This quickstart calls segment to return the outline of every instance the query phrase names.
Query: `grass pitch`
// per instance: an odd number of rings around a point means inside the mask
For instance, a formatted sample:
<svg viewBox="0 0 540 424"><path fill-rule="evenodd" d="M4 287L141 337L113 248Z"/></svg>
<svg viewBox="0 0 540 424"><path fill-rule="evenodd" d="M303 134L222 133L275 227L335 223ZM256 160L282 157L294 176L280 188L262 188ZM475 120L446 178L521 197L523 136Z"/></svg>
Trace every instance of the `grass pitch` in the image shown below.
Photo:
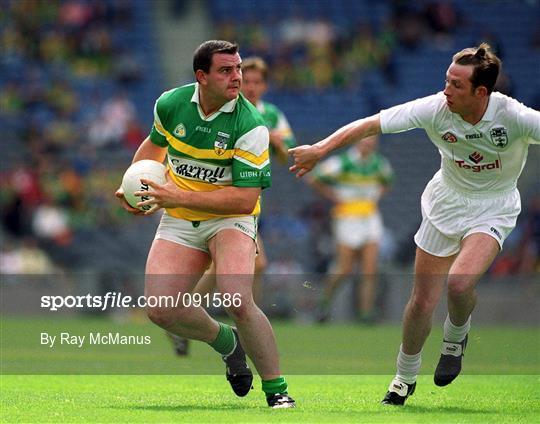
<svg viewBox="0 0 540 424"><path fill-rule="evenodd" d="M449 387L439 388L432 383L432 373L437 361L440 342L440 330L435 330L424 349L422 373L416 392L402 408L379 405L392 377L400 334L399 326L360 327L352 325L302 326L286 323L275 324L285 374L289 383L291 395L297 400L298 407L293 410L270 410L266 405L259 378L255 378L255 389L245 398L235 397L224 377L223 365L215 353L204 344L194 343L189 357L181 358L174 356L168 341L159 329L144 322L114 322L102 319L47 320L2 318L1 350L0 417L2 422L329 422L467 422L539 422L540 412L539 351L539 334L537 328L473 327L464 365L464 373ZM43 331L83 334L93 331L119 331L125 334L148 334L153 338L150 346L60 346L49 348L39 345L39 334Z"/></svg>

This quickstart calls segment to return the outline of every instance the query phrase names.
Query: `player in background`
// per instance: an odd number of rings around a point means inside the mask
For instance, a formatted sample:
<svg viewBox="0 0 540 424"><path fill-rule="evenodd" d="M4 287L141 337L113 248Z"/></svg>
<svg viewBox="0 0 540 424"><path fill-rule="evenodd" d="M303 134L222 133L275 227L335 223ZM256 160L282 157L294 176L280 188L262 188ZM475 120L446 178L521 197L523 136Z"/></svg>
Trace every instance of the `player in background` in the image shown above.
<svg viewBox="0 0 540 424"><path fill-rule="evenodd" d="M320 159L334 149L380 133L394 133L422 127L441 154L441 168L425 188L421 201L423 219L415 238L417 244L414 283L411 296L404 312L402 341L397 358L397 373L381 403L401 406L414 391L421 363L422 348L430 332L433 312L447 283L448 313L445 323L441 355L434 376L435 385L442 386L451 383L460 373L476 298L475 285L491 264L514 227L521 208L517 182L526 161L529 144L540 144L540 112L527 107L512 98L492 91L499 73L501 63L485 42L478 47L465 49L455 54L447 71L444 91L384 110L377 114L348 124L325 139L311 146L300 146L290 150L296 163L289 169L300 177L311 170Z"/></svg>
<svg viewBox="0 0 540 424"><path fill-rule="evenodd" d="M226 365L226 376L237 396L245 396L251 388L253 375L246 361L244 349L252 360L261 378L268 405L273 408L295 407L295 402L288 394L287 384L280 372L279 357L272 328L267 318L252 299L252 285L256 247L256 224L259 213L261 189L270 186L269 141L268 131L262 118L253 105L240 95L242 80L241 61L237 45L226 41L213 40L202 43L195 51L193 65L196 82L163 93L154 106L154 123L150 134L136 151L133 160L152 159L161 162L167 160L167 184L161 185L143 179L149 186L149 191L136 193L151 196L149 200L139 202L138 206L149 205L153 207L146 215L160 208L165 209L147 259L145 289L145 296L184 298L183 294L190 294L211 261L215 262L218 288L223 300L240 296L240 302L230 303L226 310L236 324L235 328L211 318L204 308L182 303L171 307L151 307L146 311L153 322L173 334L205 342L221 355ZM116 193L125 209L134 214L142 212L128 205L120 188Z"/></svg>
<svg viewBox="0 0 540 424"><path fill-rule="evenodd" d="M377 152L378 137L372 135L343 153L325 160L315 168L313 178L307 181L324 197L334 204L332 211L333 232L336 243L337 255L333 271L327 278L317 314L317 320L322 323L329 319L331 301L335 292L344 279L350 275L356 262L360 262L362 274L357 295L357 311L360 322L368 324L373 323L376 317L375 307L379 250L379 244L384 231L382 219L377 207L380 197L389 187L393 178L393 171L387 159Z"/></svg>

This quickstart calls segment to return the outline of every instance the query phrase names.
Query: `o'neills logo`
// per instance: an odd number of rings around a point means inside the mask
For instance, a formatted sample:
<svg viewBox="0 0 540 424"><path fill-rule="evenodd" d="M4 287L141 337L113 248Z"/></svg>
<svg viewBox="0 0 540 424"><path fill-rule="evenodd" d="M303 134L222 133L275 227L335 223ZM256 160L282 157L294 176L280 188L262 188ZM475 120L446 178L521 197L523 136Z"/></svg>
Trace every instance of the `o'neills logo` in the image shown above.
<svg viewBox="0 0 540 424"><path fill-rule="evenodd" d="M497 158L494 162L486 164L478 165L471 165L467 164L464 160L457 160L453 161L458 165L459 168L472 170L472 172L480 172L484 170L488 170L499 169L500 167L500 162Z"/></svg>

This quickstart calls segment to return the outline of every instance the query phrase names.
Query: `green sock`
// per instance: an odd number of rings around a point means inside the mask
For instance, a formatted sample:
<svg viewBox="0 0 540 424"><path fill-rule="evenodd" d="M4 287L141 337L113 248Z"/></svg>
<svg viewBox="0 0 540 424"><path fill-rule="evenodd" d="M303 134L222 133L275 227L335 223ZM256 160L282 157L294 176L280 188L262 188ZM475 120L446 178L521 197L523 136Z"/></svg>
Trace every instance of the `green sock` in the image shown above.
<svg viewBox="0 0 540 424"><path fill-rule="evenodd" d="M287 394L288 385L283 376L278 377L278 378L270 380L262 380L262 389L266 395L283 394Z"/></svg>
<svg viewBox="0 0 540 424"><path fill-rule="evenodd" d="M236 346L236 338L233 332L232 327L223 323L219 322L220 328L218 334L216 338L213 342L208 343L212 348L222 355L228 355L232 353Z"/></svg>

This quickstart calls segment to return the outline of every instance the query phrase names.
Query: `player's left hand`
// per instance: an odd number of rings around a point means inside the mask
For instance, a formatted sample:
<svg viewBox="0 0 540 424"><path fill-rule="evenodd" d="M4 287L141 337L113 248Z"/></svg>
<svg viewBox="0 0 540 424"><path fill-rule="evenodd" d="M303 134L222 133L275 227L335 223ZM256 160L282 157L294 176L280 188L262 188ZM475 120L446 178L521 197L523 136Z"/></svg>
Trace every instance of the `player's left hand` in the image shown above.
<svg viewBox="0 0 540 424"><path fill-rule="evenodd" d="M313 169L322 156L319 146L315 145L303 145L288 150L289 155L291 155L294 159L294 164L289 169L291 172L296 173L296 177L301 177Z"/></svg>
<svg viewBox="0 0 540 424"><path fill-rule="evenodd" d="M153 207L150 210L146 211L144 215L151 215L159 209L162 208L172 208L181 206L183 193L187 193L178 188L170 176L168 172L166 175L167 180L165 184L161 185L153 181L141 178L141 182L147 184L150 190L146 191L139 191L134 193L135 196L142 197L151 197L136 204L139 207L149 205Z"/></svg>

